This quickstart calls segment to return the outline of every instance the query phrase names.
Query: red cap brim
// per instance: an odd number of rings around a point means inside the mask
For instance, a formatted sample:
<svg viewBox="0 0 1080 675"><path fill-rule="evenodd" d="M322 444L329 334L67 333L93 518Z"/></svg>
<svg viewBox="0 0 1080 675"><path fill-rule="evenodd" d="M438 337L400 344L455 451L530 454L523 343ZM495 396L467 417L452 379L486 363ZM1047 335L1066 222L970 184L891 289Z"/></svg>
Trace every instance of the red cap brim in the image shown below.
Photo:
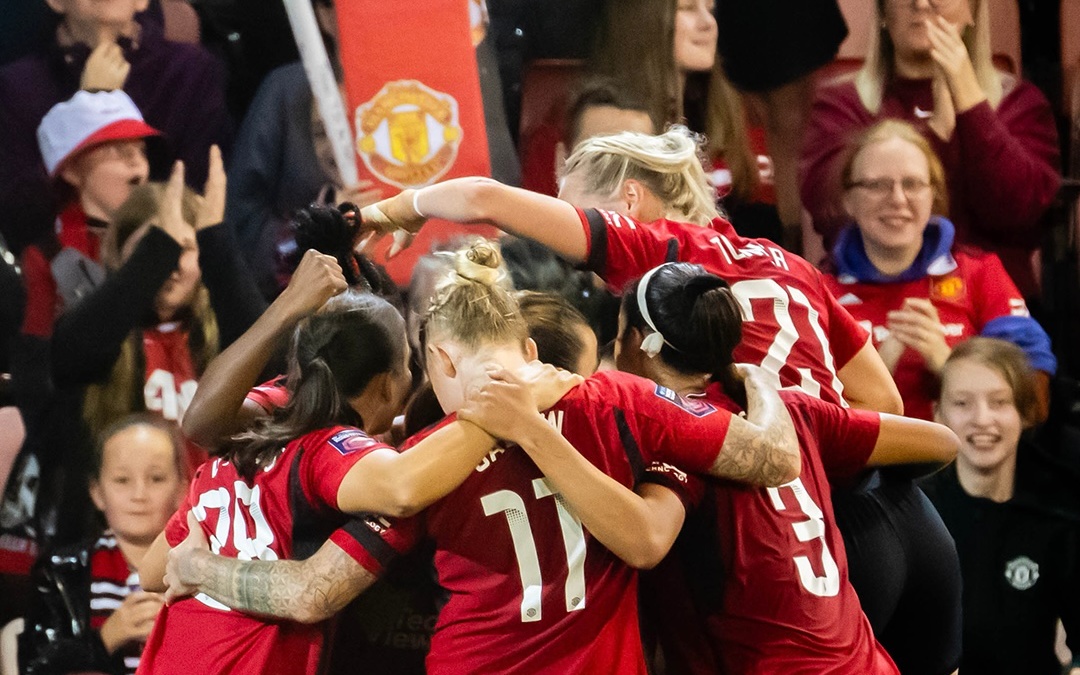
<svg viewBox="0 0 1080 675"><path fill-rule="evenodd" d="M86 138L58 163L52 174L53 176L57 175L67 162L78 154L93 147L107 142L138 139L155 136L160 136L161 132L142 121L133 119L127 119L115 122L103 127Z"/></svg>

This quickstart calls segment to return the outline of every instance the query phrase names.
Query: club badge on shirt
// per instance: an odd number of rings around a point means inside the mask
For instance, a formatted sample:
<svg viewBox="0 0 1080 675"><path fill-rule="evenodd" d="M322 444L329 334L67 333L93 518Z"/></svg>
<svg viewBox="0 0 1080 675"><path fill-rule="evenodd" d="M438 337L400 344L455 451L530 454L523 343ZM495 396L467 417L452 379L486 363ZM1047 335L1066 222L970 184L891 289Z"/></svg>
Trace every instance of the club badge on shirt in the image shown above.
<svg viewBox="0 0 1080 675"><path fill-rule="evenodd" d="M1039 578L1039 564L1025 556L1020 556L1006 563L1005 578L1013 588L1021 591L1030 589L1035 585Z"/></svg>

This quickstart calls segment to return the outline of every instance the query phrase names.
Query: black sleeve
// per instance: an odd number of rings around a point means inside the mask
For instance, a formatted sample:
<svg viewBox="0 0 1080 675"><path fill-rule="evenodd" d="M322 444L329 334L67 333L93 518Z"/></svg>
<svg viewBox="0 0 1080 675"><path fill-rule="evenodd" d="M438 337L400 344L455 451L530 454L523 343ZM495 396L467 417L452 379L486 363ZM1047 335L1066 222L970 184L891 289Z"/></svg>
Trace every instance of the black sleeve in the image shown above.
<svg viewBox="0 0 1080 675"><path fill-rule="evenodd" d="M197 231L202 282L208 289L213 310L218 323L220 349L224 349L246 331L268 306L257 287L245 261L241 258L230 228L220 224Z"/></svg>
<svg viewBox="0 0 1080 675"><path fill-rule="evenodd" d="M582 268L603 277L607 258L607 228L603 217L597 209L584 209L583 211L588 223L590 234L590 245L587 258Z"/></svg>
<svg viewBox="0 0 1080 675"><path fill-rule="evenodd" d="M52 365L54 381L58 384L85 384L105 378L118 357L124 340L151 308L158 291L177 267L181 251L180 245L160 228L152 227L139 243L129 259L97 289L61 314L55 325L52 341Z"/></svg>

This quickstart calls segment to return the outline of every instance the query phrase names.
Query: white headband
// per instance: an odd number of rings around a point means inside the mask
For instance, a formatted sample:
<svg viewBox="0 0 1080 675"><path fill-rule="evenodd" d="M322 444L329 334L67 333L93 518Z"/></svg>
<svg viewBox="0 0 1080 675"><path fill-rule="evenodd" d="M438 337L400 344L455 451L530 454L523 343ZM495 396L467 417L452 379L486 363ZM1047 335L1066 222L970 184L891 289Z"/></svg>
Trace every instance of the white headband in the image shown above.
<svg viewBox="0 0 1080 675"><path fill-rule="evenodd" d="M657 328L652 320L647 307L646 293L649 282L654 274L668 263L650 269L641 279L637 289L637 302L639 310L645 323L653 332L643 338L640 349L653 359L662 349L664 344L669 344Z"/></svg>

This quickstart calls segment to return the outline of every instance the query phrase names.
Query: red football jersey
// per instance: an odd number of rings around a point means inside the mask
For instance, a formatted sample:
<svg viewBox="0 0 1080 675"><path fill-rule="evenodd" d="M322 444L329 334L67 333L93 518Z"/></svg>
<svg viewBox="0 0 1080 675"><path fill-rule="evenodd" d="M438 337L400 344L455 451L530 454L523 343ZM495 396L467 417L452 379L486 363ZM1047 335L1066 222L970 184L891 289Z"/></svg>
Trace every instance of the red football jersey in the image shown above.
<svg viewBox="0 0 1080 675"><path fill-rule="evenodd" d="M496 448L460 487L422 513L420 528L436 542L435 561L440 583L451 595L440 615L427 663L429 673L645 674L637 611L637 574L592 537L525 453L516 447ZM684 400L652 382L623 373L604 372L585 380L544 415L591 462L627 487L633 487L651 461L665 461L702 472L713 464L726 435L731 414L706 402ZM411 438L406 447L421 441L431 430Z"/></svg>
<svg viewBox="0 0 1080 675"><path fill-rule="evenodd" d="M952 347L969 338L978 335L986 324L994 318L1009 316L1029 316L1025 301L995 254L957 248L951 251L955 266L950 265L941 273L906 282L890 283L860 283L849 277L826 276L830 290L844 307L871 333L876 348L888 337L887 313L902 308L905 297L929 299L937 309L947 344ZM937 377L927 369L923 357L915 350L905 349L892 375L905 402L905 415L928 420L933 418L932 405L937 393Z"/></svg>
<svg viewBox="0 0 1080 675"><path fill-rule="evenodd" d="M304 559L314 553L333 532L335 541L373 573L381 570L387 548L376 530L337 511L337 492L342 480L355 463L374 450L387 447L355 428L335 427L314 432L291 442L271 465L258 471L253 483L241 478L232 464L220 458L206 463L198 471L183 505L166 526L167 541L174 547L187 536L186 514L190 509L199 521L215 554L246 560ZM202 594L179 601L161 611L146 645L139 673L317 673L326 624L303 625L290 622L264 620L233 611ZM359 545L348 545L344 540L352 537Z"/></svg>
<svg viewBox="0 0 1080 675"><path fill-rule="evenodd" d="M145 364L144 404L146 410L154 412L166 420L179 424L197 388L197 376L188 343L189 331L178 322L168 322L143 330L143 349ZM185 441L187 469L186 475L190 476L208 457L207 452L194 442Z"/></svg>
<svg viewBox="0 0 1080 675"><path fill-rule="evenodd" d="M801 477L779 488L757 488L728 481L711 481L704 503L711 511L716 555L701 555L684 546L648 577L649 597L661 612L657 619L668 662L689 673L769 674L774 673L897 674L897 669L874 636L849 580L844 544L833 515L828 478L847 479L861 471L876 442L881 420L877 413L847 409L819 401L800 392L781 393L795 425L803 457ZM719 604L712 607L702 601L686 571L722 580ZM706 396L717 407L734 407L716 386ZM667 635L665 622L678 627L677 634Z"/></svg>
<svg viewBox="0 0 1080 675"><path fill-rule="evenodd" d="M868 334L829 293L822 274L809 263L767 240L749 239L739 236L727 221L717 218L707 228L663 219L645 224L607 210L578 210L588 241L588 267L603 277L616 294L630 282L662 263L679 261L697 264L728 281L744 313L743 340L734 352L735 361L758 365L771 374L777 387L797 387L811 395L843 406L842 386L836 374L866 343Z"/></svg>

